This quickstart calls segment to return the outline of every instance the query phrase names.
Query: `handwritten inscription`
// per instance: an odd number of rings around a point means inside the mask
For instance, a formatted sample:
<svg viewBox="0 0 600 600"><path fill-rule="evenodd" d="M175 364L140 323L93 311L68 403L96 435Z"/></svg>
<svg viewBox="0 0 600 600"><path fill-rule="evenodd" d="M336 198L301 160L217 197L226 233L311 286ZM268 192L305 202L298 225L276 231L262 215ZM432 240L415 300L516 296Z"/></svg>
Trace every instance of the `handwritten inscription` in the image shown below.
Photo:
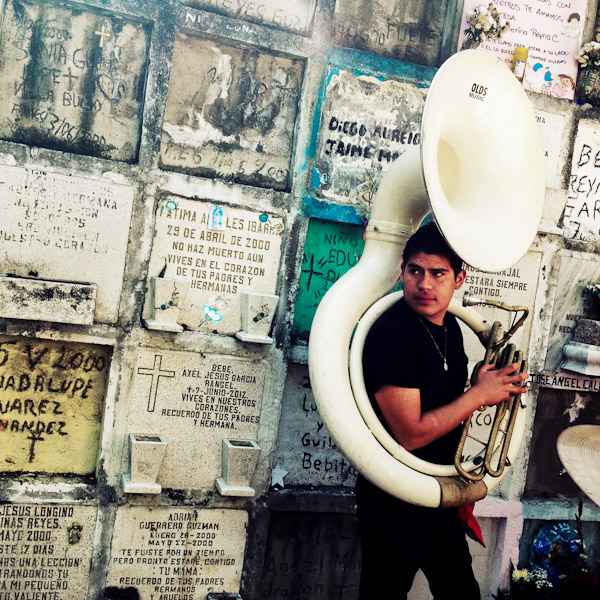
<svg viewBox="0 0 600 600"><path fill-rule="evenodd" d="M356 205L368 213L374 188L381 177L381 173L409 147L420 144L420 124L425 92L415 85L390 79L386 80L331 68L331 72L322 105L316 157L313 166L312 183L313 191L318 198L326 198L339 203Z"/></svg>
<svg viewBox="0 0 600 600"><path fill-rule="evenodd" d="M0 449L0 459L4 471L21 471L87 474L95 470L101 423L103 401L110 358L110 349L106 347L67 342L46 341L12 336L0 336L0 432L4 441Z"/></svg>
<svg viewBox="0 0 600 600"><path fill-rule="evenodd" d="M513 0L500 0L494 3L505 18L511 22L510 28L499 40L495 39L488 40L481 44L480 48L492 53L512 68L515 46L526 46L529 50L523 85L525 89L561 98L573 99L578 69L578 64L574 59L580 49L587 5L586 0L571 0L567 2L552 2L548 0L531 0L526 3L517 2ZM464 4L458 43L460 48L465 37L464 30L467 26L466 15L481 3L477 0L467 0Z"/></svg>
<svg viewBox="0 0 600 600"><path fill-rule="evenodd" d="M6 6L3 31L3 67L0 71L0 136L10 140L100 157L131 162L137 158L142 92L145 80L148 33L144 26L121 17L113 22L109 15L77 12L66 6L54 6L22 0L16 0Z"/></svg>
<svg viewBox="0 0 600 600"><path fill-rule="evenodd" d="M295 0L284 5L275 0L182 0L183 4L192 7L212 11L216 13L231 16L251 22L266 25L300 34L306 33L310 24L314 10L315 0ZM195 21L195 16L189 13L186 16L186 23Z"/></svg>
<svg viewBox="0 0 600 600"><path fill-rule="evenodd" d="M307 233L298 288L292 333L296 339L307 340L313 318L319 303L326 292L341 276L358 263L364 247L362 236L363 231L362 227L311 219Z"/></svg>
<svg viewBox="0 0 600 600"><path fill-rule="evenodd" d="M173 66L161 145L161 165L166 168L206 177L216 177L230 181L283 190L288 189L290 182L290 164L294 130L303 75L303 61L268 54L257 50L243 49L179 33L176 40Z"/></svg>
<svg viewBox="0 0 600 600"><path fill-rule="evenodd" d="M135 587L143 598L195 600L216 589L234 590L239 588L245 542L245 527L248 519L246 511L237 510L124 508L118 512L107 581L107 586L120 588Z"/></svg>
<svg viewBox="0 0 600 600"><path fill-rule="evenodd" d="M564 217L564 235L569 238L589 242L597 242L600 238L600 130L594 122L582 119L579 123L572 156L571 172L569 180L568 194Z"/></svg>
<svg viewBox="0 0 600 600"><path fill-rule="evenodd" d="M87 592L91 557L91 542L93 535L96 508L88 506L74 506L55 504L1 504L0 509L0 600L25 600L34 599L61 600L67 598L84 597ZM69 533L75 526L78 531L77 543L69 543Z"/></svg>
<svg viewBox="0 0 600 600"><path fill-rule="evenodd" d="M333 34L335 44L391 57L402 61L431 66L436 66L441 44L442 34L447 7L447 1L440 1L429 7L418 1L370 0L367 8L364 2L357 0L349 0L336 6Z"/></svg>

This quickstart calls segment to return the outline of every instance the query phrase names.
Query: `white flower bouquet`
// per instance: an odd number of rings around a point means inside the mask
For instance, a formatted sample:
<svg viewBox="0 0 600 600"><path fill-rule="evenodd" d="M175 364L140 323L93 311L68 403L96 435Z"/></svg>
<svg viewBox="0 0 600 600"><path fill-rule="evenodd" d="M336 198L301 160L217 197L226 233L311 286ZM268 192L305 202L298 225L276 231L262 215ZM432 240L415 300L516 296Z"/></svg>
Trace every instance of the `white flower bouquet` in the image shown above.
<svg viewBox="0 0 600 600"><path fill-rule="evenodd" d="M467 18L469 25L464 31L466 38L462 49L475 48L483 42L490 40L499 39L510 28L510 22L503 17L496 8L492 2L487 5L482 4L475 7L472 11L467 14Z"/></svg>

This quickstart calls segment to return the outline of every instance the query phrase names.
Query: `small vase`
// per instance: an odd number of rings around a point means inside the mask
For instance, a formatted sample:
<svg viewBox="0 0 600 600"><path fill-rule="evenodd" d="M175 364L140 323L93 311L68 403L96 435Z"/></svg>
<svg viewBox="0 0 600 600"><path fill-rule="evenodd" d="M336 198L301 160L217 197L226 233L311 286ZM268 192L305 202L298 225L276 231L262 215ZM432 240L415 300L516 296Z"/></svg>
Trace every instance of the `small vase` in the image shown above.
<svg viewBox="0 0 600 600"><path fill-rule="evenodd" d="M580 70L576 90L578 101L579 104L588 103L594 106L600 106L600 69L596 68L586 67Z"/></svg>

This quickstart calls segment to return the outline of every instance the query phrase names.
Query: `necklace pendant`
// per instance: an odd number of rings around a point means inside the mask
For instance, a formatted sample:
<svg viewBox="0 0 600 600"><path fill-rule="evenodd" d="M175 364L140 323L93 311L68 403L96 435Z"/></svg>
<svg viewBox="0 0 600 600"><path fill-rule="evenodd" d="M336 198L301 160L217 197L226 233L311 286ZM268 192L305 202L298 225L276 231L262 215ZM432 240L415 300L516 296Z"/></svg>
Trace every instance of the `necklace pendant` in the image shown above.
<svg viewBox="0 0 600 600"><path fill-rule="evenodd" d="M448 365L446 361L444 359L444 370L447 371L448 371Z"/></svg>

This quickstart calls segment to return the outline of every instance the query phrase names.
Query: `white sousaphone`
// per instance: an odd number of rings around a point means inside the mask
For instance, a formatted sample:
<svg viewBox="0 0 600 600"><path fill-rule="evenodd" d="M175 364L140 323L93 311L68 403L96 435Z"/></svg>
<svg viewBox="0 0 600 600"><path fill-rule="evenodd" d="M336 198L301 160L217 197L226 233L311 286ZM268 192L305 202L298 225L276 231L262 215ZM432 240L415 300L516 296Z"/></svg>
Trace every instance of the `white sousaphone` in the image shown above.
<svg viewBox="0 0 600 600"><path fill-rule="evenodd" d="M545 167L538 126L527 96L515 76L501 61L483 51L469 50L452 55L435 74L426 98L421 127L421 147L411 147L385 172L374 201L361 260L331 287L319 305L311 329L309 347L309 368L312 388L319 412L337 446L359 472L384 491L408 502L428 507L455 506L479 499L505 476L482 475L477 483L467 482L454 465L436 465L417 458L394 440L378 420L366 394L362 372L362 347L370 326L402 293L389 294L399 280L402 253L405 243L431 209L440 230L454 251L468 264L483 271L499 272L519 261L535 238L542 213L545 189ZM482 340L489 337L490 326L476 311L453 300L449 310L466 323ZM514 429L502 459L511 464L517 455L525 427L525 410L520 401L514 414ZM458 466L467 473L477 468L472 461Z"/></svg>

